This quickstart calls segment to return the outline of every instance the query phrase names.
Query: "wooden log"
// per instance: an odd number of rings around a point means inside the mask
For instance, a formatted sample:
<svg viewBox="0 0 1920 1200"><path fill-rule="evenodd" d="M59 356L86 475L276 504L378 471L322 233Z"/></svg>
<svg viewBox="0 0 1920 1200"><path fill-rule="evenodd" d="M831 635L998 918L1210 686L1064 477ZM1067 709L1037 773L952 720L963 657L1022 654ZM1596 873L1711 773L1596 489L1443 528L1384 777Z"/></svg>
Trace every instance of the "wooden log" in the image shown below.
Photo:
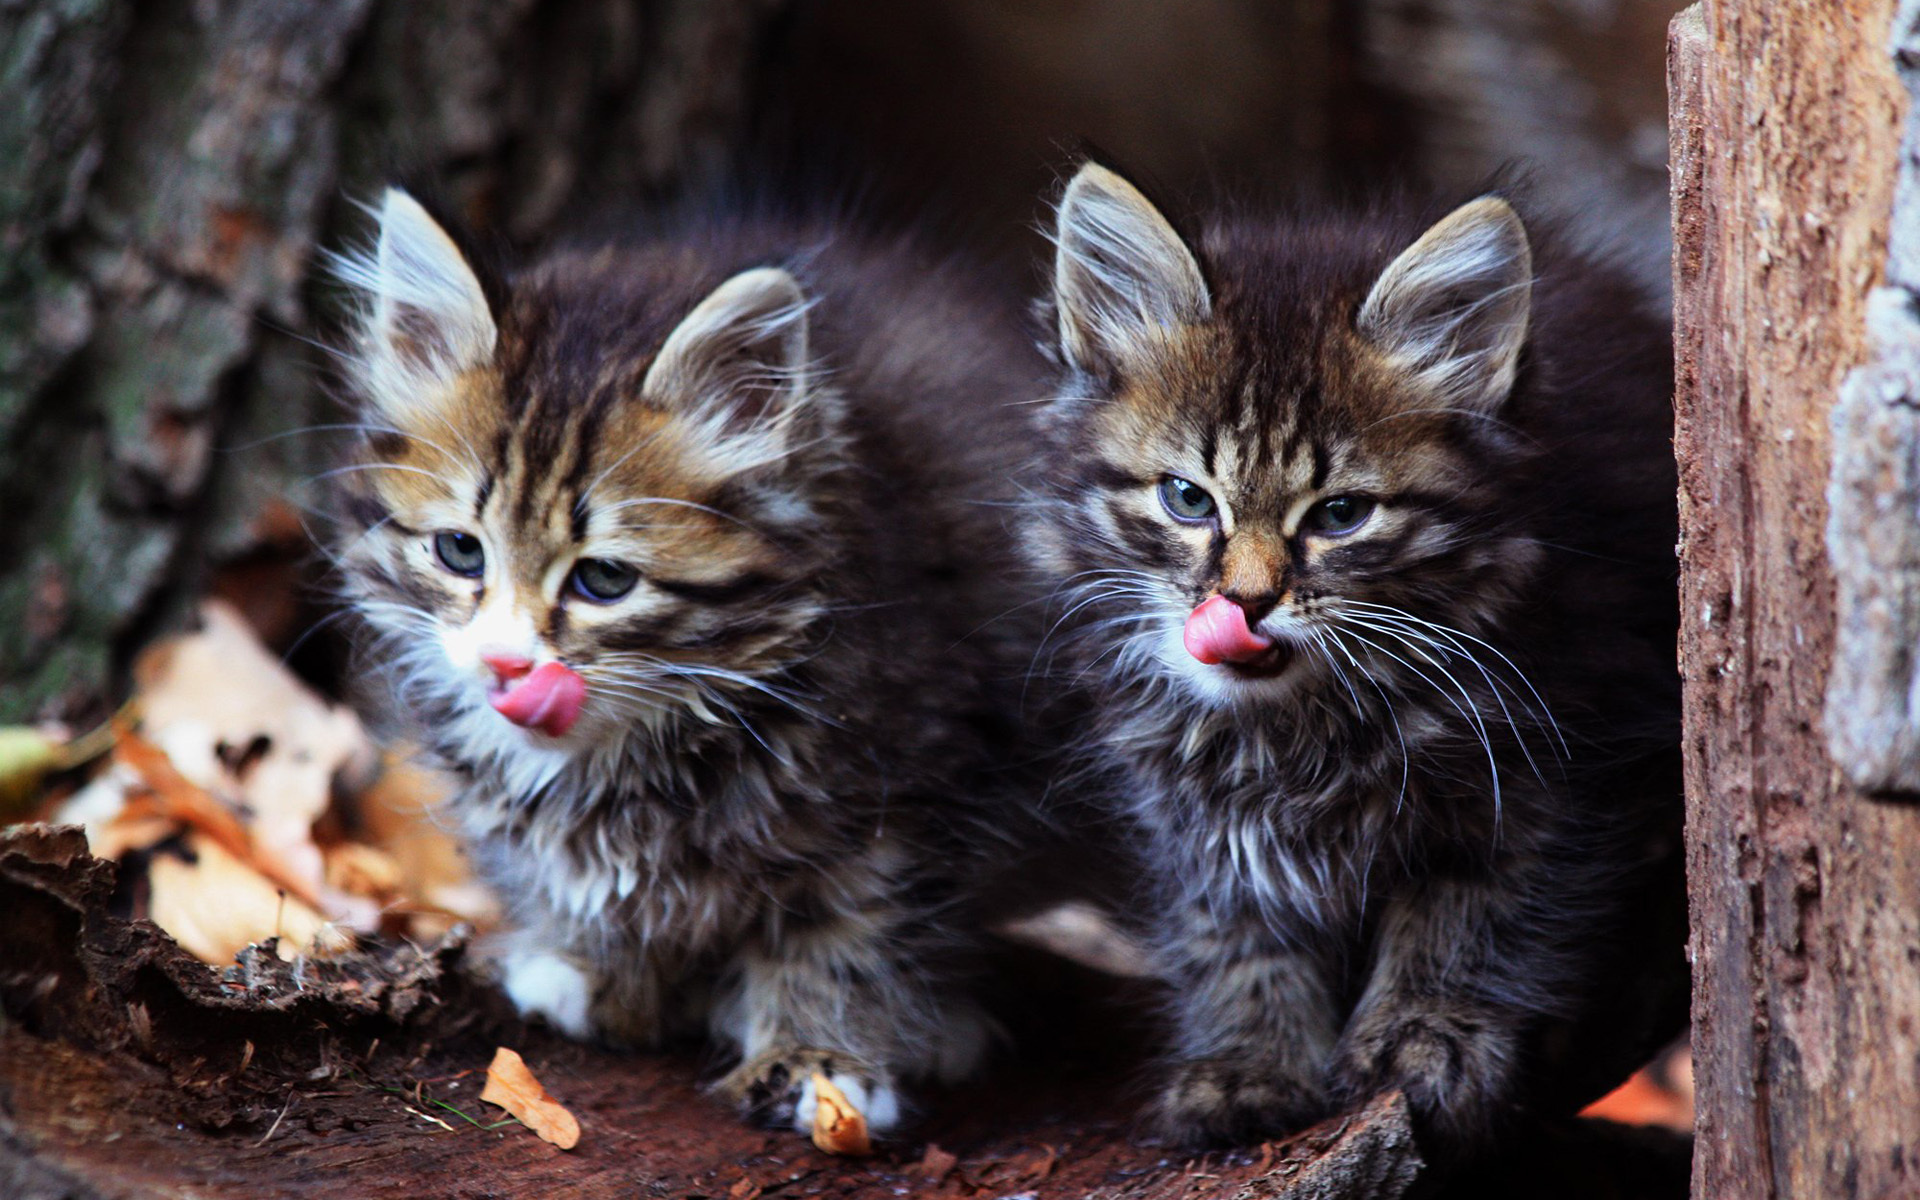
<svg viewBox="0 0 1920 1200"><path fill-rule="evenodd" d="M1826 539L1832 413L1846 372L1867 359L1866 303L1884 268L1899 148L1901 101L1885 43L1893 0L1708 0L1674 22L1670 51L1678 382L1676 448L1681 466L1682 665L1685 687L1697 1116L1694 1194L1706 1198L1910 1196L1920 1180L1920 916L1920 809L1878 803L1849 786L1822 733L1822 711L1836 639L1835 588Z"/></svg>

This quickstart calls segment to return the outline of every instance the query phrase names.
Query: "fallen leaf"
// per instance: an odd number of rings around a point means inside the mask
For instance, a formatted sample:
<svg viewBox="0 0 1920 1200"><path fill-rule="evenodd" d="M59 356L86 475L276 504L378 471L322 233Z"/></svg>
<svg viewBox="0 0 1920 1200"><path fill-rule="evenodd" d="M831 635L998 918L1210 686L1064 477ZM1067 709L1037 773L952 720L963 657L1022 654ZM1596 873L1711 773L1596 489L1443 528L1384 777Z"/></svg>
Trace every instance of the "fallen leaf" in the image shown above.
<svg viewBox="0 0 1920 1200"><path fill-rule="evenodd" d="M811 1078L817 1099L812 1131L812 1140L816 1147L829 1154L849 1156L867 1156L873 1152L865 1117L824 1073L815 1072Z"/></svg>
<svg viewBox="0 0 1920 1200"><path fill-rule="evenodd" d="M342 895L326 887L323 856L313 837L313 826L327 812L338 781L350 792L365 784L378 761L358 720L347 708L325 702L265 649L232 607L211 599L202 606L200 630L159 643L140 656L134 667L146 740L163 752L180 776L195 786L245 808L252 855L265 872L331 915L367 930L378 925L378 906L361 898Z"/></svg>
<svg viewBox="0 0 1920 1200"><path fill-rule="evenodd" d="M60 763L60 742L33 727L0 727L0 821L9 820L26 812L38 794L42 781Z"/></svg>
<svg viewBox="0 0 1920 1200"><path fill-rule="evenodd" d="M327 848L324 852L327 885L336 890L380 901L388 900L399 893L405 881L400 864L382 850L356 842L344 842Z"/></svg>
<svg viewBox="0 0 1920 1200"><path fill-rule="evenodd" d="M543 1139L563 1150L570 1150L579 1142L580 1128L574 1116L547 1093L516 1051L500 1046L487 1070L487 1081L479 1099L504 1109Z"/></svg>
<svg viewBox="0 0 1920 1200"><path fill-rule="evenodd" d="M914 1172L925 1176L933 1183L940 1183L953 1171L958 1162L957 1156L930 1142L924 1152L921 1161L912 1168Z"/></svg>
<svg viewBox="0 0 1920 1200"><path fill-rule="evenodd" d="M1660 1126L1681 1131L1692 1130L1694 1116L1691 1098L1655 1078L1651 1072L1644 1069L1636 1073L1612 1092L1587 1106L1580 1114L1584 1117L1596 1117L1624 1124Z"/></svg>
<svg viewBox="0 0 1920 1200"><path fill-rule="evenodd" d="M1015 941L1025 943L1092 969L1123 978L1154 978L1157 972L1147 948L1120 928L1116 921L1094 905L1079 901L1072 901L1000 924L994 931Z"/></svg>
<svg viewBox="0 0 1920 1200"><path fill-rule="evenodd" d="M762 1188L749 1177L743 1177L730 1186L728 1193L730 1200L756 1200L762 1193Z"/></svg>
<svg viewBox="0 0 1920 1200"><path fill-rule="evenodd" d="M1044 1145L1041 1153L1030 1160L1022 1160L1017 1166L1017 1177L1023 1181L1037 1181L1046 1179L1053 1172L1058 1160L1058 1152L1052 1145Z"/></svg>
<svg viewBox="0 0 1920 1200"><path fill-rule="evenodd" d="M77 767L106 752L113 743L113 729L106 725L79 737L68 737L64 731L25 726L0 727L0 823L26 818L40 798L42 784L51 773Z"/></svg>
<svg viewBox="0 0 1920 1200"><path fill-rule="evenodd" d="M174 853L156 852L148 864L148 916L188 951L209 964L230 964L245 946L277 936L283 959L302 952L336 952L351 944L350 937L296 897L286 896L280 889L209 836L194 831L184 841L192 862Z"/></svg>
<svg viewBox="0 0 1920 1200"><path fill-rule="evenodd" d="M404 911L409 933L416 938L439 936L462 921L484 932L499 923L500 905L490 890L474 878L469 860L442 809L455 784L447 776L411 761L403 749L394 751L376 782L359 796L353 808L353 836L389 856L399 867L402 897L394 907Z"/></svg>

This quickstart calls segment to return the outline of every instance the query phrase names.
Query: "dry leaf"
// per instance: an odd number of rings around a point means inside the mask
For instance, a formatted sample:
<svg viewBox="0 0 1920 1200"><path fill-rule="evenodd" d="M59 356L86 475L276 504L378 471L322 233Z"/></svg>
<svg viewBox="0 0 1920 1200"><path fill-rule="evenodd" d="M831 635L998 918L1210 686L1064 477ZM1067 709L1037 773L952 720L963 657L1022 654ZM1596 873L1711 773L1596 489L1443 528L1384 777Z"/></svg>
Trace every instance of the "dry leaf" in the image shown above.
<svg viewBox="0 0 1920 1200"><path fill-rule="evenodd" d="M958 1161L957 1156L930 1142L925 1149L922 1159L913 1169L916 1173L926 1176L933 1183L940 1183L954 1170Z"/></svg>
<svg viewBox="0 0 1920 1200"><path fill-rule="evenodd" d="M202 605L202 629L154 646L135 665L145 737L166 755L179 775L202 790L246 806L252 856L263 870L318 906L359 927L372 928L378 921L378 905L330 891L325 884L323 860L311 830L328 808L337 777L355 785L371 775L376 759L356 717L348 709L325 702L268 652L232 608L215 600Z"/></svg>
<svg viewBox="0 0 1920 1200"><path fill-rule="evenodd" d="M42 782L60 763L60 742L37 729L30 727L0 727L0 822L24 816L38 796Z"/></svg>
<svg viewBox="0 0 1920 1200"><path fill-rule="evenodd" d="M344 842L324 849L326 878L329 886L339 891L382 901L388 900L400 892L405 881L400 864L384 851L356 842Z"/></svg>
<svg viewBox="0 0 1920 1200"><path fill-rule="evenodd" d="M1044 1145L1041 1152L1032 1158L1021 1160L1015 1165L1018 1179L1023 1183L1043 1180L1050 1176L1058 1161L1058 1152L1052 1145Z"/></svg>
<svg viewBox="0 0 1920 1200"><path fill-rule="evenodd" d="M1122 978L1155 978L1156 970L1146 947L1123 931L1115 920L1094 905L1079 901L1072 901L1000 924L994 931L1013 940L1029 944L1086 967Z"/></svg>
<svg viewBox="0 0 1920 1200"><path fill-rule="evenodd" d="M446 776L410 761L403 751L396 751L375 783L357 799L353 821L354 835L392 858L399 870L409 931L415 937L436 937L461 921L483 932L499 923L499 903L490 890L474 878L468 858L440 810L455 783Z"/></svg>
<svg viewBox="0 0 1920 1200"><path fill-rule="evenodd" d="M215 965L233 963L236 954L247 945L278 935L283 958L304 951L332 952L351 944L348 936L299 899L285 895L272 883L207 835L197 832L188 834L185 844L195 857L191 863L171 853L155 853L148 866L149 917L196 957Z"/></svg>
<svg viewBox="0 0 1920 1200"><path fill-rule="evenodd" d="M518 1052L500 1046L487 1070L487 1081L479 1099L501 1107L544 1140L563 1150L571 1150L578 1142L581 1133L578 1122L568 1110L552 1098L533 1075Z"/></svg>
<svg viewBox="0 0 1920 1200"><path fill-rule="evenodd" d="M866 1156L873 1153L865 1116L855 1108L841 1090L824 1074L815 1071L812 1077L816 1098L816 1108L813 1121L812 1140L816 1147L829 1154L849 1156Z"/></svg>

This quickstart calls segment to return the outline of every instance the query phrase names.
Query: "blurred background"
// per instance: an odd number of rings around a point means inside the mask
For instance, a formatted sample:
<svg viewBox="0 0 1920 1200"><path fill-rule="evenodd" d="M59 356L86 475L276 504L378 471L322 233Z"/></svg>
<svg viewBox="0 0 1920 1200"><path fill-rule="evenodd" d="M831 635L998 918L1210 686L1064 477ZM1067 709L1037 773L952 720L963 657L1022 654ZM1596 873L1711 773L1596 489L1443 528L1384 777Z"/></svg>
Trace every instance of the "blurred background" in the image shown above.
<svg viewBox="0 0 1920 1200"><path fill-rule="evenodd" d="M0 722L98 715L122 692L135 652L210 588L231 598L281 653L322 615L299 585L313 577L303 524L328 441L304 431L335 421L322 345L337 322L336 298L316 277L317 251L365 231L354 202L394 177L428 188L487 241L534 244L595 214L702 187L767 157L855 178L876 207L937 209L1023 293L1035 287L1036 224L1064 163L1090 145L1175 195L1216 185L1342 194L1405 178L1463 190L1510 163L1530 171L1538 200L1573 217L1660 293L1667 287L1663 32L1678 0L466 0L353 0L267 4L217 0L68 0L0 5L0 594ZM300 648L295 666L325 676L325 636Z"/></svg>

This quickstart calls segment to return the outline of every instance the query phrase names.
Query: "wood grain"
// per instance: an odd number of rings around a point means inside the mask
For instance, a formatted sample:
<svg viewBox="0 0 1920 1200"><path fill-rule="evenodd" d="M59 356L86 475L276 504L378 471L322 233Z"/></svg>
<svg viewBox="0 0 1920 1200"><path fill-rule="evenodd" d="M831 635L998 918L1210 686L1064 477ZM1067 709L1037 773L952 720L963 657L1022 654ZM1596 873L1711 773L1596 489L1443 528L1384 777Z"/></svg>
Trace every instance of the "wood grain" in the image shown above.
<svg viewBox="0 0 1920 1200"><path fill-rule="evenodd" d="M1920 871L1920 811L1876 803L1847 786L1821 735L1822 705L1835 638L1834 584L1825 547L1831 415L1843 376L1866 356L1864 306L1883 269L1903 107L1885 49L1892 0L1709 0L1675 22L1670 48L1678 379L1676 449L1681 466L1682 666L1685 685L1696 1073L1699 1091L1694 1193L1703 1197L1874 1197L1913 1194L1920 1177Z"/></svg>

